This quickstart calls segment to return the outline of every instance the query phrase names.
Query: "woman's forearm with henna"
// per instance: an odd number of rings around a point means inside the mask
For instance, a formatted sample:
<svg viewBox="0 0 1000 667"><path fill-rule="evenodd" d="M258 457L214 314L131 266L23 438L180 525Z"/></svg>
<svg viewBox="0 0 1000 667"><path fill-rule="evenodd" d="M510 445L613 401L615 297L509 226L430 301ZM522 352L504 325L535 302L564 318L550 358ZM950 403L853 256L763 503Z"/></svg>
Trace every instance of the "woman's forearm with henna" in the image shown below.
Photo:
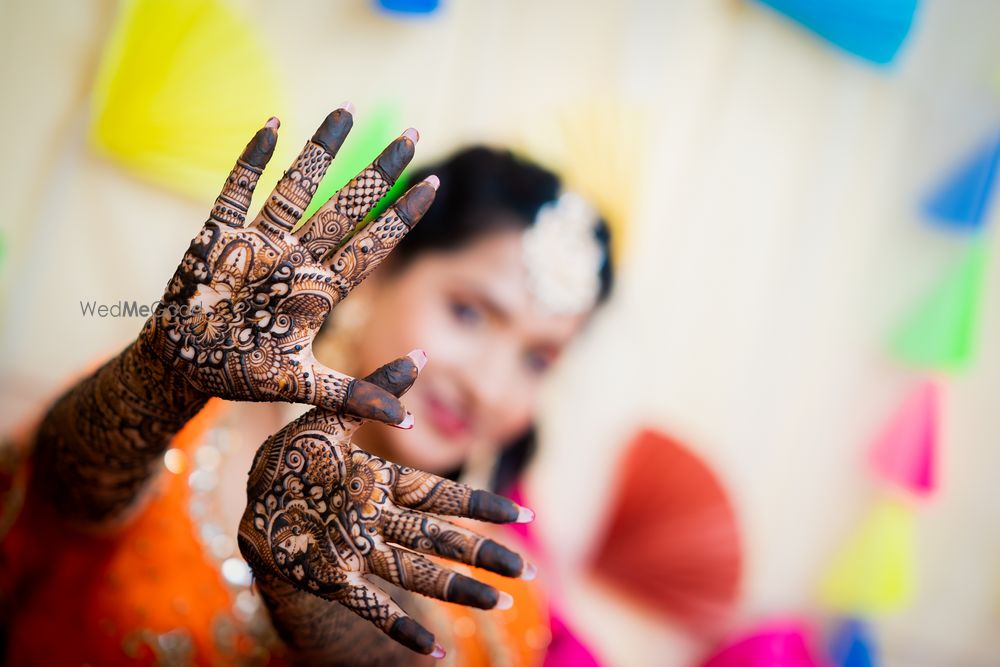
<svg viewBox="0 0 1000 667"><path fill-rule="evenodd" d="M100 524L115 521L132 505L155 469L154 465L173 437L205 404L207 395L193 388L183 377L172 371L139 340L63 395L46 414L37 435L35 475L37 482L46 488L45 495L65 518L89 524Z"/></svg>
<svg viewBox="0 0 1000 667"><path fill-rule="evenodd" d="M316 665L330 666L375 667L382 665L415 665L427 660L392 640L368 622L339 604L327 601L297 589L289 583L271 575L256 578L256 584L267 607L274 627L290 652L289 658L293 664L302 667Z"/></svg>

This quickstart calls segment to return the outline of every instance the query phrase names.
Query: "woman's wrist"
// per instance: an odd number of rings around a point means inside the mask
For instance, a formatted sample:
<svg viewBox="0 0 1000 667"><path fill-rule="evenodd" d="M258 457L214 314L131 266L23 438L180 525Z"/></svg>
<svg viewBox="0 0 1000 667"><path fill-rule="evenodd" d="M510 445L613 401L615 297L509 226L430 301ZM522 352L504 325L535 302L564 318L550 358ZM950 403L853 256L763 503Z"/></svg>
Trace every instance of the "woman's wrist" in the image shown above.
<svg viewBox="0 0 1000 667"><path fill-rule="evenodd" d="M169 406L173 414L178 416L189 415L183 418L185 422L199 410L211 396L195 387L181 372L159 355L146 337L147 327L133 343L122 352L123 362L120 372L122 381L138 396L149 396L151 401L160 405Z"/></svg>
<svg viewBox="0 0 1000 667"><path fill-rule="evenodd" d="M209 397L195 388L154 354L141 338L64 394L45 415L37 436L35 473L52 503L68 518L88 524L113 522L133 506L145 484L156 470L155 464L174 436L204 405Z"/></svg>

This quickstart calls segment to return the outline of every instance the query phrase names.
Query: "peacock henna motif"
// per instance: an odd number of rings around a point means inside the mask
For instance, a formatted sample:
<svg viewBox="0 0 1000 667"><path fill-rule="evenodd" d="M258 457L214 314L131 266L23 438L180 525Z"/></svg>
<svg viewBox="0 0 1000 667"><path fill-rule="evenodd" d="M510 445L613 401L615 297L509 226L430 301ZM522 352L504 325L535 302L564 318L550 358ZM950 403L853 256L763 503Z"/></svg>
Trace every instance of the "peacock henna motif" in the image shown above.
<svg viewBox="0 0 1000 667"><path fill-rule="evenodd" d="M445 514L498 522L524 520L529 513L507 499L381 459L353 445L350 438L362 421L317 408L296 420L267 440L259 449L248 480L248 505L239 528L240 549L258 576L274 577L301 590L328 600L337 601L406 646L423 654L434 651L433 637L405 613L389 594L366 578L373 574L404 589L439 599L485 609L508 605L510 600L491 587L440 566L420 554L425 553L484 568L508 576L521 576L527 567L521 557L501 545L432 514ZM407 357L388 366L406 363Z"/></svg>
<svg viewBox="0 0 1000 667"><path fill-rule="evenodd" d="M275 146L276 128L271 123L256 134L234 168L207 221L193 240L165 292L160 308L146 324L141 337L158 358L185 377L198 391L232 400L304 402L364 418L398 424L409 417L395 398L371 385L364 389L365 399L378 394L378 401L356 399L358 381L321 364L312 354L312 342L329 312L386 257L431 204L437 181L432 179L415 185L387 211L344 243L354 224L374 206L413 156L414 132L405 133L298 231L292 232L353 123L349 109L339 109L330 114L277 185L253 222L244 227L252 191ZM331 225L332 218L344 219Z"/></svg>

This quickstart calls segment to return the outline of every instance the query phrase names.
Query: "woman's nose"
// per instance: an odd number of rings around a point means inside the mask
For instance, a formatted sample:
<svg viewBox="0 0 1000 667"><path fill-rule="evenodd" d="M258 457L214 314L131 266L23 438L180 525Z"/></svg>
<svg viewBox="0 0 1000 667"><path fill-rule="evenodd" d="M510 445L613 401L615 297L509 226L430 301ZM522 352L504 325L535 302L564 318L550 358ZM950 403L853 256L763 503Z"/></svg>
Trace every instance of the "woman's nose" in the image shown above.
<svg viewBox="0 0 1000 667"><path fill-rule="evenodd" d="M467 366L466 384L468 392L473 401L475 410L481 413L503 409L509 398L516 372L516 355L508 346L494 345L478 354L476 360Z"/></svg>

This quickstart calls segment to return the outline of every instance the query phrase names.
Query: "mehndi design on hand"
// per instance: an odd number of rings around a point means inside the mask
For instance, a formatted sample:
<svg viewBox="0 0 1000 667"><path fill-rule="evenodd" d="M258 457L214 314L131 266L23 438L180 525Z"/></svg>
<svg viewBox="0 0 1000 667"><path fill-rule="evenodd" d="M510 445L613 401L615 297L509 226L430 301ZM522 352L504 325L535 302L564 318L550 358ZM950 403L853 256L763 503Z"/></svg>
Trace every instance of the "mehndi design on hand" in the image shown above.
<svg viewBox="0 0 1000 667"><path fill-rule="evenodd" d="M235 166L206 223L193 241L167 288L159 312L148 321L142 336L154 353L204 393L233 400L262 401L278 400L310 403L336 412L408 427L413 422L395 396L370 383L359 381L326 367L313 357L312 342L331 309L374 269L427 210L433 200L438 181L432 177L414 186L380 217L350 236L358 222L377 204L413 156L416 131L408 130L299 228L295 228L353 123L349 107L332 111L274 189L255 219L244 227L253 190L276 145L277 123L274 118L254 136Z"/></svg>
<svg viewBox="0 0 1000 667"><path fill-rule="evenodd" d="M259 577L275 576L308 593L343 604L407 647L421 653L442 655L431 634L405 613L389 594L366 577L372 574L408 590L439 599L485 609L506 608L512 602L507 594L436 564L419 553L432 554L509 576L531 576L533 569L520 556L492 540L429 513L449 515L495 522L527 521L534 515L506 498L386 461L351 444L350 438L362 421L315 408L268 439L259 449L248 482L248 505L239 530L240 549ZM423 360L417 354L387 364L367 378L397 396L410 387Z"/></svg>

